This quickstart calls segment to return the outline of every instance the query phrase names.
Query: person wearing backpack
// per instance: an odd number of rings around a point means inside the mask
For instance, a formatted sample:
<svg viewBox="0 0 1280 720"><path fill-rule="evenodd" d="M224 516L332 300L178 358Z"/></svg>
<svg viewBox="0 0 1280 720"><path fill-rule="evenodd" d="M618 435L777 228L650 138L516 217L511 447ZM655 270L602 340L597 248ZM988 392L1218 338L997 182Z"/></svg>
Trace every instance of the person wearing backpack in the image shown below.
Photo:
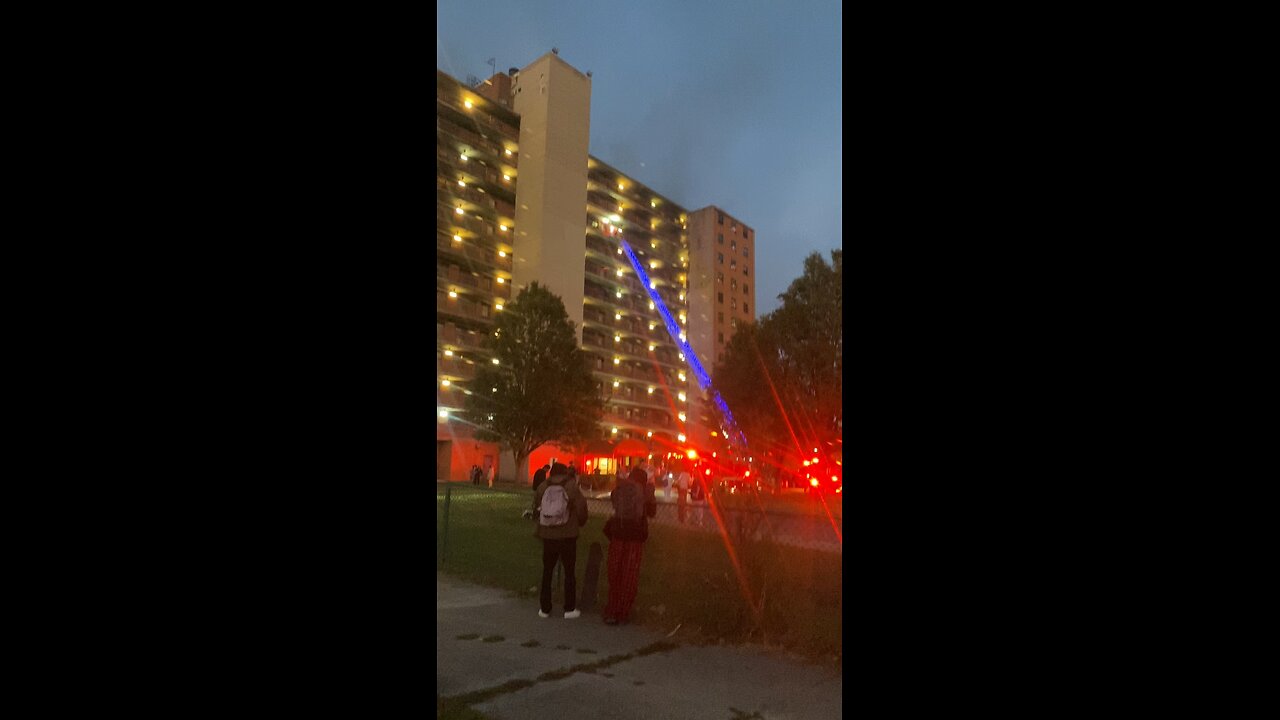
<svg viewBox="0 0 1280 720"><path fill-rule="evenodd" d="M606 522L604 533L609 540L608 559L608 578L609 582L608 601L603 613L605 623L612 625L628 621L638 588L638 576L645 542L648 537L648 518L655 517L657 506L654 487L643 469L637 468L610 494L615 514Z"/></svg>
<svg viewBox="0 0 1280 720"><path fill-rule="evenodd" d="M552 609L552 578L557 562L562 565L564 573L564 617L572 620L582 614L576 608L576 547L580 528L586 524L588 516L586 500L579 488L577 481L571 478L565 465L558 462L552 464L548 478L537 486L534 495L534 514L537 522L535 536L543 541L543 568L541 584L539 617L548 618Z"/></svg>

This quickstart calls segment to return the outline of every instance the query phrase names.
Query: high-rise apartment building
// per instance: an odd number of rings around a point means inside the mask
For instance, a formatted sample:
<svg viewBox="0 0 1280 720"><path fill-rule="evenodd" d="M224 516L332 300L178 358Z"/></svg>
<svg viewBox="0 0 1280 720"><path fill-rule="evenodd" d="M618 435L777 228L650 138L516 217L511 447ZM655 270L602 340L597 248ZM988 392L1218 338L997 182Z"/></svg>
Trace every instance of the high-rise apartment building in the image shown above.
<svg viewBox="0 0 1280 720"><path fill-rule="evenodd" d="M468 426L454 417L463 404L460 383L470 378L474 364L492 361L480 344L506 301L535 279L560 296L577 329L606 407L600 434L605 441L640 443L656 457L709 443L703 417L711 418L694 373L650 293L657 294L673 322L678 340L691 343L708 373L737 325L754 317L750 288L755 237L744 224L713 207L692 212L588 153L591 79L550 52L528 65L470 87L437 71L437 477L458 480L475 464L498 463L500 478L513 479L517 474L509 455L495 444L477 442ZM530 458L529 468L536 468L559 451L548 446ZM634 260L623 251L622 239L633 249ZM718 252L718 236L727 238Z"/></svg>

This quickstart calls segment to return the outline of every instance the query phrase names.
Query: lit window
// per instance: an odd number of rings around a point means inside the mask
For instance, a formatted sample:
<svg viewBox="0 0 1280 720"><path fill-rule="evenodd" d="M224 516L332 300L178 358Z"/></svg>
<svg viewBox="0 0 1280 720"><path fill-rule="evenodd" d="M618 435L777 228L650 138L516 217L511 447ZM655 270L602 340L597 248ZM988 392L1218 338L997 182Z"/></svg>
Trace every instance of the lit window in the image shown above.
<svg viewBox="0 0 1280 720"><path fill-rule="evenodd" d="M504 305L500 303L495 303L495 308L500 311L504 309Z"/></svg>
<svg viewBox="0 0 1280 720"><path fill-rule="evenodd" d="M450 386L450 381L446 379L441 382L442 386L446 387Z"/></svg>
<svg viewBox="0 0 1280 720"><path fill-rule="evenodd" d="M492 392L496 393L498 388L494 387L490 389L492 390Z"/></svg>
<svg viewBox="0 0 1280 720"><path fill-rule="evenodd" d="M447 410L440 410L439 413L439 417L443 418L447 418L448 414Z"/></svg>
<svg viewBox="0 0 1280 720"><path fill-rule="evenodd" d="M499 365L500 363L499 359L497 358L493 358L491 362L495 365Z"/></svg>
<svg viewBox="0 0 1280 720"><path fill-rule="evenodd" d="M453 351L449 350L445 350L444 353L445 356L453 356Z"/></svg>
<svg viewBox="0 0 1280 720"><path fill-rule="evenodd" d="M685 442L686 440L686 436L682 433L678 435L678 441L681 442Z"/></svg>
<svg viewBox="0 0 1280 720"><path fill-rule="evenodd" d="M449 291L448 296L451 298L456 298L458 294L454 291Z"/></svg>

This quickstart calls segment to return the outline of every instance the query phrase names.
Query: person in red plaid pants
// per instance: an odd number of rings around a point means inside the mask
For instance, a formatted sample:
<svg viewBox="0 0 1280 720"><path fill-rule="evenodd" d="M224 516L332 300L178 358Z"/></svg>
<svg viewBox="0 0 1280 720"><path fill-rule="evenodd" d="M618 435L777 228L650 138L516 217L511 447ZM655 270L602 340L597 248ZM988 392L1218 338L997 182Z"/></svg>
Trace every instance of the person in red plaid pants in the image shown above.
<svg viewBox="0 0 1280 720"><path fill-rule="evenodd" d="M609 541L607 572L609 584L608 600L603 612L604 622L611 625L629 621L631 611L638 589L638 577L645 543L648 537L648 518L655 516L657 507L654 486L648 482L648 477L643 469L635 468L624 482L638 483L644 490L644 513L637 522L622 522L617 515L615 502L615 514L606 523L604 532Z"/></svg>

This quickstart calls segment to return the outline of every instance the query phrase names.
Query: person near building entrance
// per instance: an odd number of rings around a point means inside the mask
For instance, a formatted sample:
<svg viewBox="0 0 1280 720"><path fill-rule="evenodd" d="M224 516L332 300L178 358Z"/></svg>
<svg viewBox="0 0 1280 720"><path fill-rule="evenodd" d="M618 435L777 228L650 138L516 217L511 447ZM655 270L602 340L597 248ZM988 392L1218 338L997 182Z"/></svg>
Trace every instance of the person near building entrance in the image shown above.
<svg viewBox="0 0 1280 720"><path fill-rule="evenodd" d="M686 515L686 507L692 478L687 468L682 466L676 481L678 493L678 516L679 522L684 523Z"/></svg>
<svg viewBox="0 0 1280 720"><path fill-rule="evenodd" d="M473 464L470 471L470 479L473 485L479 486L481 477L481 471L479 465Z"/></svg>
<svg viewBox="0 0 1280 720"><path fill-rule="evenodd" d="M494 480L495 468L492 461L486 461L486 467L484 473L489 488L493 488Z"/></svg>

